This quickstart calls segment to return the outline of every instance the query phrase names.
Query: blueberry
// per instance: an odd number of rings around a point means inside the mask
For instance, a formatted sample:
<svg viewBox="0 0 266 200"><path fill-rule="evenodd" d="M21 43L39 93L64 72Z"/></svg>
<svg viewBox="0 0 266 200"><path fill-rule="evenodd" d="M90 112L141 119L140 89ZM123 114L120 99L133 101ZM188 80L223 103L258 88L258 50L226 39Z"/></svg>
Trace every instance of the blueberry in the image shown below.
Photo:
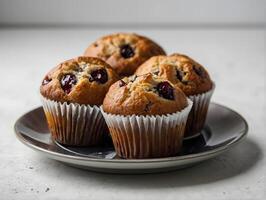
<svg viewBox="0 0 266 200"><path fill-rule="evenodd" d="M91 77L88 79L92 82L93 81L95 81L102 84L106 83L108 80L108 75L106 70L104 69L99 69L91 72Z"/></svg>
<svg viewBox="0 0 266 200"><path fill-rule="evenodd" d="M130 45L126 44L124 46L123 44L120 48L120 53L122 57L126 59L134 56L135 54L133 49Z"/></svg>
<svg viewBox="0 0 266 200"><path fill-rule="evenodd" d="M62 77L61 82L61 86L62 88L67 94L70 93L73 86L74 85L77 83L77 80L75 75L71 74L66 74Z"/></svg>
<svg viewBox="0 0 266 200"><path fill-rule="evenodd" d="M201 67L197 67L194 65L193 64L193 69L197 75L201 77L205 77L205 72L204 71Z"/></svg>
<svg viewBox="0 0 266 200"><path fill-rule="evenodd" d="M173 100L174 100L174 91L173 87L168 83L170 82L166 82L166 81L164 82L160 82L157 86L156 88L159 94L159 96L160 96L166 99Z"/></svg>
<svg viewBox="0 0 266 200"><path fill-rule="evenodd" d="M47 77L46 76L42 82L42 85L47 85L51 80L51 79Z"/></svg>

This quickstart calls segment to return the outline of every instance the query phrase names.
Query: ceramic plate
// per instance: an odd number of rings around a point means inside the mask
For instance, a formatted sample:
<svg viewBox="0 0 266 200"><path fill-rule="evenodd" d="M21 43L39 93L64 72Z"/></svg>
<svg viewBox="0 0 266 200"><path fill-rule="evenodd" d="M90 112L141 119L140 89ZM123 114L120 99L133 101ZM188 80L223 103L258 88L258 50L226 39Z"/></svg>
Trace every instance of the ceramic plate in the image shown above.
<svg viewBox="0 0 266 200"><path fill-rule="evenodd" d="M117 157L112 146L107 144L101 147L87 148L82 148L66 147L56 143L51 140L44 113L42 107L30 111L18 119L15 125L15 131L18 138L22 143L50 158L60 161L73 166L95 171L111 173L126 173L130 174L139 173L151 173L174 170L187 167L201 162L214 157L229 149L242 140L246 136L248 129L247 123L243 117L236 112L224 106L215 103L211 103L209 109L205 128L204 128L199 136L185 141L184 142L182 151L174 157L150 159L126 160Z"/></svg>

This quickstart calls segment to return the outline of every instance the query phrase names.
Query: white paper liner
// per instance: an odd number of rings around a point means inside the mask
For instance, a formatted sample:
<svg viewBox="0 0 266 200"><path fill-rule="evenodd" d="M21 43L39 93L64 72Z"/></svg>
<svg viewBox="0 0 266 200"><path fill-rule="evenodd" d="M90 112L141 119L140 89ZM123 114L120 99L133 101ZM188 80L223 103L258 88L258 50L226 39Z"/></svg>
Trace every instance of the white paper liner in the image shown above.
<svg viewBox="0 0 266 200"><path fill-rule="evenodd" d="M127 116L110 114L103 111L102 107L101 110L111 134L116 151L119 156L125 158L141 158L164 157L175 155L178 153L182 145L183 137L186 123L188 115L191 109L193 103L188 98L188 106L181 111L171 114L164 115L144 116L131 115Z"/></svg>
<svg viewBox="0 0 266 200"><path fill-rule="evenodd" d="M208 109L212 95L215 89L215 84L213 83L212 89L202 94L194 95L189 96L189 98L193 103L193 104L192 108L188 117L185 133L184 137L186 138L184 139L189 139L195 137L199 135L201 130L203 129L207 115Z"/></svg>
<svg viewBox="0 0 266 200"><path fill-rule="evenodd" d="M64 103L53 101L41 96L41 99L48 123L49 128L53 139L62 144L73 146L91 146L99 144L102 139L103 129L106 128L106 124L100 110L99 106L82 105L74 103Z"/></svg>

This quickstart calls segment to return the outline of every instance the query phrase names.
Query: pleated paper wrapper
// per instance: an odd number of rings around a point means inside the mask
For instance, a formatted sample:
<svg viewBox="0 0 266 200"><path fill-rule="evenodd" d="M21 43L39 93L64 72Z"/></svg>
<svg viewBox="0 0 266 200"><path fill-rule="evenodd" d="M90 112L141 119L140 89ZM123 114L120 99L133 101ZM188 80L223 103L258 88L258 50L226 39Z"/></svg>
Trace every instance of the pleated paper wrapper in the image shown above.
<svg viewBox="0 0 266 200"><path fill-rule="evenodd" d="M180 150L182 146L183 137L186 123L188 115L193 103L188 98L188 106L181 111L171 114L164 115L144 116L128 115L130 116L117 115L111 114L104 112L101 107L101 110L105 119L111 135L117 155L123 158L132 159L151 158L172 156L177 154Z"/></svg>
<svg viewBox="0 0 266 200"><path fill-rule="evenodd" d="M202 94L194 95L189 96L189 98L193 103L193 104L192 108L188 117L187 123L185 131L185 139L189 139L195 137L199 135L205 124L206 119L209 105L210 103L211 98L215 88L215 84L213 82L213 86L211 90Z"/></svg>
<svg viewBox="0 0 266 200"><path fill-rule="evenodd" d="M50 100L42 96L41 99L45 113L52 138L61 144L72 146L93 146L97 145L102 142L102 138L104 130L106 130L107 127L99 107L98 106L82 105L74 103L63 103Z"/></svg>

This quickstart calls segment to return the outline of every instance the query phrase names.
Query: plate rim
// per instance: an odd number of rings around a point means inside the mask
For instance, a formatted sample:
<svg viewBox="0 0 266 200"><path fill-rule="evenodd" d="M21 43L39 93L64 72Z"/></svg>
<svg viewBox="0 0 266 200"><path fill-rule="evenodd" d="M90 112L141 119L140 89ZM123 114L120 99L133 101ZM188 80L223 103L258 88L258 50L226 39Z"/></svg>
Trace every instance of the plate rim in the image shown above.
<svg viewBox="0 0 266 200"><path fill-rule="evenodd" d="M138 159L110 159L92 158L83 156L69 155L57 152L53 152L46 149L44 149L31 143L24 139L21 132L18 129L18 125L22 118L27 114L42 107L43 106L38 106L38 107L27 112L22 115L16 121L14 125L14 129L16 137L18 138L20 142L34 150L36 150L42 153L50 154L48 155L50 156L54 156L59 157L64 159L68 159L88 162L92 162L113 163L151 163L164 162L179 161L189 160L195 158L200 158L217 154L229 149L237 144L243 140L247 135L249 128L248 124L245 118L240 114L234 110L224 105L219 104L219 103L212 102L210 103L216 106L221 107L230 111L237 115L244 123L244 130L241 135L223 146L218 147L207 151L198 153L179 156L168 157L160 158Z"/></svg>

